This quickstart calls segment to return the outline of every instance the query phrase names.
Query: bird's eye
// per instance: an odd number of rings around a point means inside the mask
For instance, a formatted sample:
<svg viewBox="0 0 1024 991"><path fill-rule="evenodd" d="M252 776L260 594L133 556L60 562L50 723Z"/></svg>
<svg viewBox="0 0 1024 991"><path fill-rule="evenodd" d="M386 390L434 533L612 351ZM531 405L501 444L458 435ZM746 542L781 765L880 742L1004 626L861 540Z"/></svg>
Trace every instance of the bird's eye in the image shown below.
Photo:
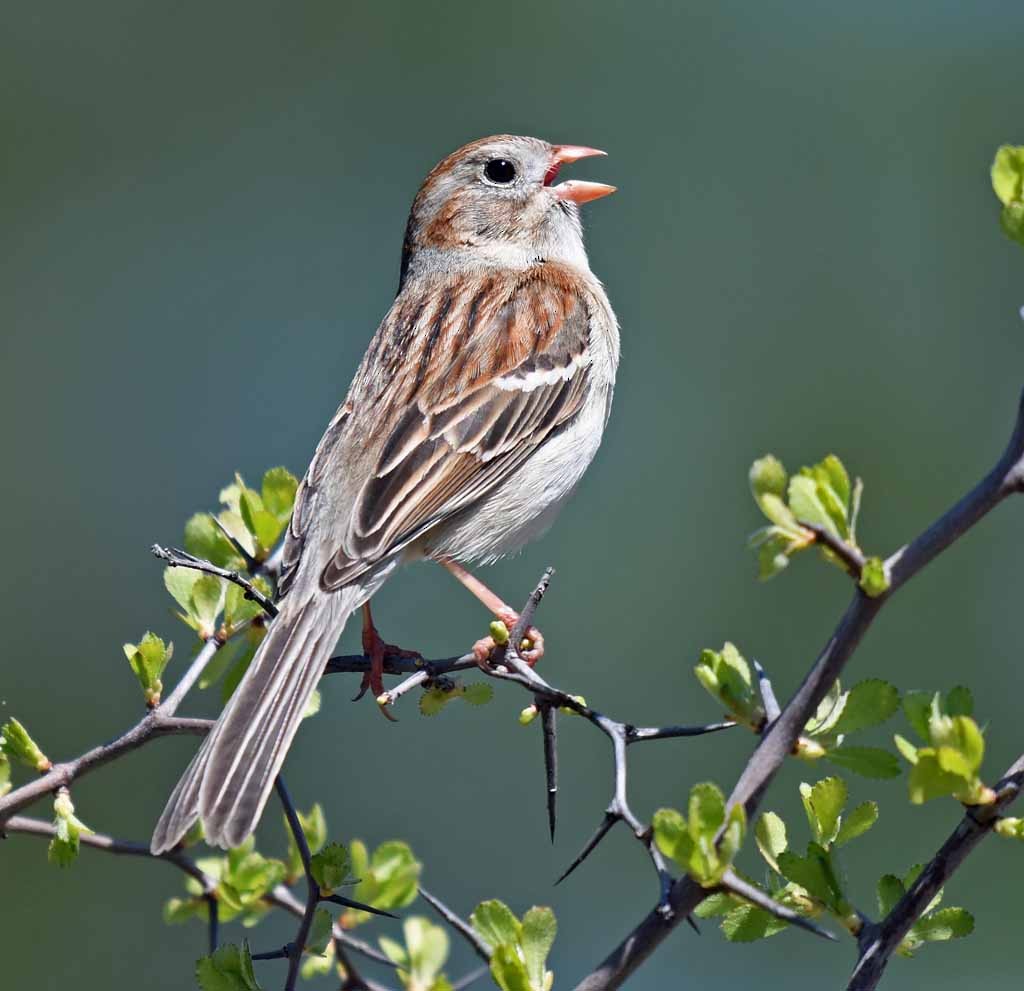
<svg viewBox="0 0 1024 991"><path fill-rule="evenodd" d="M487 179L491 182L500 185L510 185L515 179L517 174L515 166L511 161L501 158L497 158L487 162L484 169L484 173Z"/></svg>

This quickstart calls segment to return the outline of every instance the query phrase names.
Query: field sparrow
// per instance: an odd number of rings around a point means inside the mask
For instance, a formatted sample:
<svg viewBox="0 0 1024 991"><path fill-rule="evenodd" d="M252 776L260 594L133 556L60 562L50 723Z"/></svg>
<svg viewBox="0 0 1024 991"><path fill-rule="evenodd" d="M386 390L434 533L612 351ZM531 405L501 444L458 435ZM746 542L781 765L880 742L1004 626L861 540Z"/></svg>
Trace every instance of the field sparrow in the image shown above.
<svg viewBox="0 0 1024 991"><path fill-rule="evenodd" d="M202 819L208 843L236 847L254 830L314 688L350 614L362 607L400 564L424 558L442 562L507 623L515 615L457 562L492 562L546 531L596 453L609 412L619 354L618 325L603 288L588 266L577 206L615 191L613 186L573 180L553 184L561 165L603 152L525 137L495 136L473 142L450 155L430 172L414 200L405 235L398 295L371 341L345 400L325 431L299 489L284 548L279 611L238 688L168 800L151 842L154 854L173 848L197 819ZM375 665L370 685L379 693L384 649L367 612L366 642Z"/></svg>

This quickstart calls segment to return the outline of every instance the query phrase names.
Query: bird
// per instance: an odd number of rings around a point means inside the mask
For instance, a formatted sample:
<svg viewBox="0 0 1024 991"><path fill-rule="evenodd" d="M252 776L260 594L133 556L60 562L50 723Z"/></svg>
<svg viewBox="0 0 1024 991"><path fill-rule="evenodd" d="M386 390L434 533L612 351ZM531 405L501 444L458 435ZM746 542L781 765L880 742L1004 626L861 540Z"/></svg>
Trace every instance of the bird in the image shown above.
<svg viewBox="0 0 1024 991"><path fill-rule="evenodd" d="M473 141L444 158L427 176L413 201L403 242L397 295L374 335L341 405L329 423L298 489L281 556L276 615L243 678L166 803L150 842L154 855L175 848L198 819L209 844L232 849L254 832L312 693L351 614L363 610L363 645L373 662L363 685L381 695L384 655L393 649L376 633L369 600L400 565L424 559L440 562L511 629L517 614L465 568L468 563L490 564L546 532L597 452L609 416L620 350L618 323L602 284L590 270L578 207L616 191L611 185L572 179L555 183L562 166L605 152L523 136L497 135ZM541 634L531 628L533 662L544 649ZM473 647L482 663L493 642L485 639Z"/></svg>

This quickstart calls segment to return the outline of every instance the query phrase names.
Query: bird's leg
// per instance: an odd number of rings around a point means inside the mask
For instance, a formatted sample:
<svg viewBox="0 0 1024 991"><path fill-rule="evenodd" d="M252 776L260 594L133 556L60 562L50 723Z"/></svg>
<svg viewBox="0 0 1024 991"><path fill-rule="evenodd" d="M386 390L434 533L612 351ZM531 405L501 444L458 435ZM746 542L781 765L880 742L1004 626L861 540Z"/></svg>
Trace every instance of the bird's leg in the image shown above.
<svg viewBox="0 0 1024 991"><path fill-rule="evenodd" d="M519 619L519 614L475 576L456 562L448 558L437 558L438 562L451 574L499 620L511 631ZM544 654L544 637L538 629L532 626L524 634L531 644L528 648L520 650L520 655L532 668ZM473 652L480 666L485 667L492 652L496 645L493 637L486 637L476 642L473 647Z"/></svg>
<svg viewBox="0 0 1024 991"><path fill-rule="evenodd" d="M369 603L365 603L362 607L363 622L362 637L363 654L370 659L370 669L363 676L355 701L363 697L367 690L372 690L374 699L378 699L384 692L383 674L384 670L384 660L387 656L422 660L422 655L415 651L409 651L385 642L381 637L373 621ZM385 706L380 706L382 712L390 721L396 721Z"/></svg>

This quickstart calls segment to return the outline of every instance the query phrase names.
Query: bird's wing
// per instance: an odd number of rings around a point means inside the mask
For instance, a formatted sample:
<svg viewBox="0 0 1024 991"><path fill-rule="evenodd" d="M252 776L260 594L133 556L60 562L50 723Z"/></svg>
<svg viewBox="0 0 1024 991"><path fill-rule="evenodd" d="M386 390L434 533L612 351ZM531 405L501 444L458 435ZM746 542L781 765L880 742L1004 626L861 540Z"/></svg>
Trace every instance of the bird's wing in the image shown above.
<svg viewBox="0 0 1024 991"><path fill-rule="evenodd" d="M501 485L551 433L571 421L581 409L588 387L591 314L588 289L574 272L560 266L542 263L512 279L506 274L465 279L426 291L402 293L376 334L345 403L326 432L300 491L285 553L287 566L294 566L302 549L303 535L314 512L334 512L341 507L312 507L318 480L352 462L339 455L358 440L370 447L360 462L369 466L348 510L337 549L322 571L320 586L332 590L349 583L374 563Z"/></svg>

